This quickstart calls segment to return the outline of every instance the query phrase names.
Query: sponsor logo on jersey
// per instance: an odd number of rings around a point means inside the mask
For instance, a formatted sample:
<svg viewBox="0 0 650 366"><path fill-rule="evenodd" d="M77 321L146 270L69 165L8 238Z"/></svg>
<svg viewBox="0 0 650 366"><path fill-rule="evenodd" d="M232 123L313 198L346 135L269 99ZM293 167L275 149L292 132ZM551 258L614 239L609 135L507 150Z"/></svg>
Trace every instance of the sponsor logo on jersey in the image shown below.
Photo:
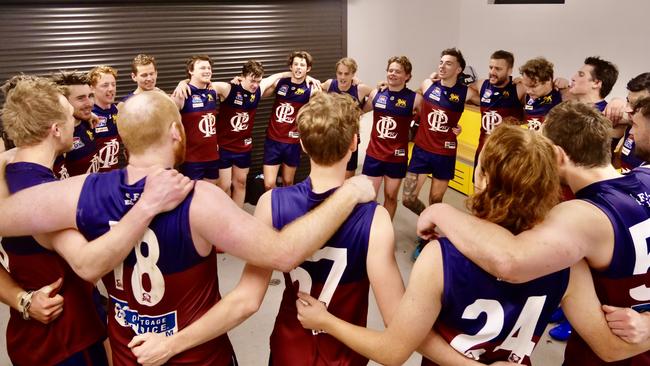
<svg viewBox="0 0 650 366"><path fill-rule="evenodd" d="M235 97L234 104L241 105L243 105L243 97L241 93L242 92L237 92L236 96Z"/></svg>
<svg viewBox="0 0 650 366"><path fill-rule="evenodd" d="M281 123L288 123L290 124L294 122L295 118L293 117L295 110L292 104L287 102L279 104L275 111L276 122Z"/></svg>
<svg viewBox="0 0 650 366"><path fill-rule="evenodd" d="M81 148L85 146L85 145L81 139L81 138L76 136L74 137L73 138L73 143L72 150L76 150Z"/></svg>
<svg viewBox="0 0 650 366"><path fill-rule="evenodd" d="M124 198L124 205L127 206L133 206L141 196L141 193L135 192L134 193L126 192Z"/></svg>
<svg viewBox="0 0 650 366"><path fill-rule="evenodd" d="M397 149L394 151L394 155L397 156L402 157L406 156L406 152L405 149Z"/></svg>
<svg viewBox="0 0 650 366"><path fill-rule="evenodd" d="M287 93L289 89L289 86L285 84L286 85L282 85L278 91L277 94L282 96L286 96Z"/></svg>
<svg viewBox="0 0 650 366"><path fill-rule="evenodd" d="M450 141L445 141L444 146L445 149L456 149L456 142Z"/></svg>
<svg viewBox="0 0 650 366"><path fill-rule="evenodd" d="M446 125L448 121L448 117L444 110L433 109L427 116L427 121L429 125L429 130L436 132L441 132L445 133L449 131L449 127Z"/></svg>
<svg viewBox="0 0 650 366"><path fill-rule="evenodd" d="M244 140L244 145L247 146L251 144L252 144L252 138L247 138L245 139Z"/></svg>
<svg viewBox="0 0 650 366"><path fill-rule="evenodd" d="M376 104L375 102L375 107L384 109L386 108L387 100L387 96L385 95L380 95L377 99Z"/></svg>
<svg viewBox="0 0 650 366"><path fill-rule="evenodd" d="M450 102L459 102L459 95L455 94L456 93L451 93L449 98Z"/></svg>
<svg viewBox="0 0 650 366"><path fill-rule="evenodd" d="M204 107L203 99L198 95L193 95L191 96L192 106L194 108L200 108Z"/></svg>
<svg viewBox="0 0 650 366"><path fill-rule="evenodd" d="M639 205L642 206L650 207L650 194L646 192L640 192L642 193L637 193L636 196L631 194L629 195L633 198L634 198Z"/></svg>
<svg viewBox="0 0 650 366"><path fill-rule="evenodd" d="M174 311L158 315L147 315L139 314L137 310L131 309L126 301L120 300L113 296L110 296L112 304L114 304L115 320L120 326L130 328L138 335L150 332L162 334L169 336L178 332L177 311Z"/></svg>
<svg viewBox="0 0 650 366"><path fill-rule="evenodd" d="M95 132L98 133L104 132L108 132L107 122L107 118L104 116L98 116L98 121L96 126L95 127Z"/></svg>
<svg viewBox="0 0 650 366"><path fill-rule="evenodd" d="M300 137L300 136L299 132L295 131L291 131L288 133L288 137L296 139L299 139Z"/></svg>
<svg viewBox="0 0 650 366"><path fill-rule="evenodd" d="M397 128L397 123L392 117L388 116L382 116L377 122L375 129L378 134L378 138L385 139L396 139L398 133L393 131Z"/></svg>
<svg viewBox="0 0 650 366"><path fill-rule="evenodd" d="M439 87L435 87L429 95L429 98L433 100L439 101L441 96L441 90Z"/></svg>
<svg viewBox="0 0 650 366"><path fill-rule="evenodd" d="M486 103L490 103L491 99L492 92L490 89L486 89L484 92L483 96L481 98L481 102Z"/></svg>
<svg viewBox="0 0 650 366"><path fill-rule="evenodd" d="M487 111L481 118L481 125L486 134L491 134L496 127L502 123L502 116L496 111Z"/></svg>

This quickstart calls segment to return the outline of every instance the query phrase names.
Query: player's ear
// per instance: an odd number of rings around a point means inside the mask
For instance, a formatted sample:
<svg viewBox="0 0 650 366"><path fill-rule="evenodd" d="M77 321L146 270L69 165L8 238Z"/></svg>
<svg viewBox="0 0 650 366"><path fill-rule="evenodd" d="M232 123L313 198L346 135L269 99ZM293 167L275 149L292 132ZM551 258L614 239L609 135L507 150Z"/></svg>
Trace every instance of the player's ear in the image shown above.
<svg viewBox="0 0 650 366"><path fill-rule="evenodd" d="M350 146L350 150L351 152L355 152L357 149L358 142L358 138L357 134L354 134L354 136Z"/></svg>

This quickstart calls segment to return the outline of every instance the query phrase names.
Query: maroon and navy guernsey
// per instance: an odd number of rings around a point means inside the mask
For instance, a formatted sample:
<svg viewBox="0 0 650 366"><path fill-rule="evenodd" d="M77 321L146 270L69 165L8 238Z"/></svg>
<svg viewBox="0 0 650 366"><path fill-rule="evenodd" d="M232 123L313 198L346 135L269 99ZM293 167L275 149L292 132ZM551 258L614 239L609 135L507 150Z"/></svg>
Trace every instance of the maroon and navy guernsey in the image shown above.
<svg viewBox="0 0 650 366"><path fill-rule="evenodd" d="M85 121L81 121L74 129L73 136L73 145L71 150L62 155L57 158L54 164L54 172L59 179L64 179L73 176L89 173L98 172L100 165L96 155L97 151L97 147L93 130L90 126L89 122Z"/></svg>
<svg viewBox="0 0 650 366"><path fill-rule="evenodd" d="M522 284L513 284L501 281L484 271L459 252L447 238L439 239L443 259L444 281L441 310L433 328L456 350L468 357L487 364L497 361L508 361L530 365L530 356L536 344L544 331L550 316L559 305L568 285L569 269L565 269ZM422 365L435 365L432 361L423 358Z"/></svg>
<svg viewBox="0 0 650 366"><path fill-rule="evenodd" d="M198 254L191 236L189 211L193 195L191 194L173 210L156 216L149 226L141 240L122 263L101 279L109 293L108 332L113 354L114 365L135 365L136 359L127 345L134 336L148 332L162 333L168 336L176 333L198 319L220 299L217 271L216 256L214 249L205 258ZM107 232L111 226L120 220L136 202L144 189L144 179L132 185L126 183L126 169L88 176L83 186L77 210L77 226L87 239L92 240ZM172 357L167 365L206 365L229 366L234 356L233 349L226 334Z"/></svg>
<svg viewBox="0 0 650 366"><path fill-rule="evenodd" d="M623 139L623 145L621 148L621 153L620 157L621 161L621 168L624 173L628 172L633 169L645 163L643 160L637 157L634 151L635 145L634 136L630 132L631 126L626 128Z"/></svg>
<svg viewBox="0 0 650 366"><path fill-rule="evenodd" d="M185 162L204 162L219 160L216 125L217 111L219 100L215 90L209 89L200 89L190 84L191 94L185 101L180 113L187 138Z"/></svg>
<svg viewBox="0 0 650 366"><path fill-rule="evenodd" d="M296 121L297 115L301 107L309 101L311 93L311 89L305 80L299 84L295 84L291 82L291 78L283 78L278 81L276 88L275 95L276 95L269 122L267 132L267 137L277 142L293 144L299 143L299 134Z"/></svg>
<svg viewBox="0 0 650 366"><path fill-rule="evenodd" d="M118 133L117 120L117 116L118 110L116 104L111 104L108 109L103 109L96 105L93 108L93 113L98 117L98 121L93 131L97 150L95 159L98 166L98 171L103 172L123 168L126 164L126 154L124 146Z"/></svg>
<svg viewBox="0 0 650 366"><path fill-rule="evenodd" d="M539 131L544 121L545 117L553 107L562 102L562 98L560 92L554 89L549 94L535 99L533 99L528 95L526 95L526 102L524 106L524 117L529 129Z"/></svg>
<svg viewBox="0 0 650 366"><path fill-rule="evenodd" d="M502 123L504 119L510 117L519 121L523 120L523 106L519 98L516 85L512 83L512 77L505 87L501 88L489 83L489 80L485 80L481 87L480 94L481 127L480 132L479 143L476 156L480 153L487 138L494 130L498 126Z"/></svg>
<svg viewBox="0 0 650 366"><path fill-rule="evenodd" d="M238 153L244 153L252 150L252 130L256 112L261 95L260 88L254 93L249 92L240 85L231 84L231 88L230 92L224 101L220 104L217 128L217 133L219 141L219 148Z"/></svg>
<svg viewBox="0 0 650 366"><path fill-rule="evenodd" d="M650 236L650 169L642 167L633 170L628 174L618 178L593 183L577 192L576 197L595 205L609 218L614 232L614 249L611 263L608 268L602 271L592 270L592 274L599 299L601 303L619 307L631 307L640 312L650 310L650 272L650 258L648 243ZM612 363L607 363L599 359L575 331L569 339L565 353L565 365L599 365L636 366L650 365L650 351L623 361Z"/></svg>
<svg viewBox="0 0 650 366"><path fill-rule="evenodd" d="M358 85L351 85L347 91L343 91L339 89L338 83L338 79L332 79L329 87L327 91L328 93L332 93L345 94L350 95L357 103L360 108L364 107L363 106L363 101L359 100L358 89Z"/></svg>
<svg viewBox="0 0 650 366"><path fill-rule="evenodd" d="M326 244L298 267L290 272L284 274L286 287L271 338L271 365L278 366L302 365L321 366L347 366L366 365L368 360L326 333L315 334L311 331L303 328L297 318L296 303L298 290L308 293L326 304L330 313L350 323L365 327L367 319L369 284L366 268L366 261L370 231L377 202L369 202L356 206L348 218ZM290 187L272 189L272 211L273 225L276 229L280 229L303 215L326 199L335 189L319 194L312 191L310 177L302 182Z"/></svg>
<svg viewBox="0 0 650 366"><path fill-rule="evenodd" d="M447 87L442 85L440 81L436 81L423 93L423 100L420 113L420 125L416 134L415 140L415 144L422 149L430 153L448 156L455 156L457 149L457 135L451 130L457 126L464 109L468 87L460 83L456 83L453 87Z"/></svg>
<svg viewBox="0 0 650 366"><path fill-rule="evenodd" d="M394 92L387 89L377 92L373 100L373 123L370 135L370 139L366 154L380 161L394 163L407 163L407 157L410 122L414 119L413 113L416 93L406 87L401 90Z"/></svg>
<svg viewBox="0 0 650 366"><path fill-rule="evenodd" d="M7 350L12 363L17 366L26 365L53 365L61 362L76 353L84 350L98 342L105 337L105 327L99 317L92 299L92 284L86 282L76 275L65 261L56 252L48 250L39 245L32 237L2 238L0 261L9 271L14 281L23 289L34 291L54 282L59 278L63 278L63 283L59 292L65 299L63 311L56 320L46 325L34 320L23 320L21 314L12 308L7 328ZM41 165L27 162L19 162L6 165L6 180L11 194L32 186L57 180L51 169Z"/></svg>

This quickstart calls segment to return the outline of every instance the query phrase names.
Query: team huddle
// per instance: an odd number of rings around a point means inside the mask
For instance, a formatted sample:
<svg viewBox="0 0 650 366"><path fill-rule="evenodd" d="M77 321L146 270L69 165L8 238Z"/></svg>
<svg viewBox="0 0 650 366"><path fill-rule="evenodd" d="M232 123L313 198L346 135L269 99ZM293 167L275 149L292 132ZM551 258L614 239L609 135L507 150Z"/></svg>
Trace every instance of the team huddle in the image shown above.
<svg viewBox="0 0 650 366"><path fill-rule="evenodd" d="M229 82L212 82L212 59L202 54L187 59L187 76L170 96L156 87L157 67L154 57L142 54L133 59L131 76L138 88L115 104L117 71L101 65L86 73L62 71L46 77L19 74L4 84L3 129L17 147L2 154L3 177L0 224L0 301L11 307L6 348L14 365L237 365L236 350L226 334L260 309L273 270L284 272L285 289L269 342L270 356L257 364L282 365L365 365L371 359L383 364L402 364L414 351L423 354L422 365L530 364L530 354L559 306L573 328L565 353L565 365L650 365L650 254L650 171L643 163L650 158L650 73L641 74L628 82L627 101L604 102L619 74L614 64L591 56L570 80L554 78L552 63L539 57L520 66L521 78L513 79L514 56L502 49L491 54L487 80L467 78L463 54L454 48L443 50L437 70L415 92L407 87L413 67L405 55L388 58L386 79L373 89L356 79L357 63L345 57L336 64L336 77L322 83L308 76L313 61L309 52L297 51L288 56L289 71L264 77L263 64L252 59L243 65L241 74ZM461 116L467 102L481 107L481 132L475 159L475 194L468 199L469 214L441 202L455 167ZM264 144L264 192L251 215L243 210L253 141L252 130L260 99L275 96ZM419 252L405 289L394 255L395 239L392 223L403 179L403 204L418 215ZM216 256L219 250L246 261L236 287L222 297L219 290ZM361 174L357 175L360 115L372 111L372 126ZM382 332L365 328L371 287L386 328ZM307 180L293 184L302 151L310 157L311 171ZM417 198L428 175L432 175L428 205ZM384 203L375 202L383 182Z"/></svg>

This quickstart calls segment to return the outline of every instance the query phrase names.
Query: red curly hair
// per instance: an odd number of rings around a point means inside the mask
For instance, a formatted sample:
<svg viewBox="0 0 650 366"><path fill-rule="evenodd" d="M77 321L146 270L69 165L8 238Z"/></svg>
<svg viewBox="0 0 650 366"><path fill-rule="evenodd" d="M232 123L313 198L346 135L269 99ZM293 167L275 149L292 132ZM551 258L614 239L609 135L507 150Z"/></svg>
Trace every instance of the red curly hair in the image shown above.
<svg viewBox="0 0 650 366"><path fill-rule="evenodd" d="M468 200L467 205L474 215L500 225L515 234L529 229L543 220L550 209L558 203L560 195L557 166L553 144L541 134L514 126L501 125L490 135L480 156L479 173L486 177L486 188L475 194Z"/></svg>

